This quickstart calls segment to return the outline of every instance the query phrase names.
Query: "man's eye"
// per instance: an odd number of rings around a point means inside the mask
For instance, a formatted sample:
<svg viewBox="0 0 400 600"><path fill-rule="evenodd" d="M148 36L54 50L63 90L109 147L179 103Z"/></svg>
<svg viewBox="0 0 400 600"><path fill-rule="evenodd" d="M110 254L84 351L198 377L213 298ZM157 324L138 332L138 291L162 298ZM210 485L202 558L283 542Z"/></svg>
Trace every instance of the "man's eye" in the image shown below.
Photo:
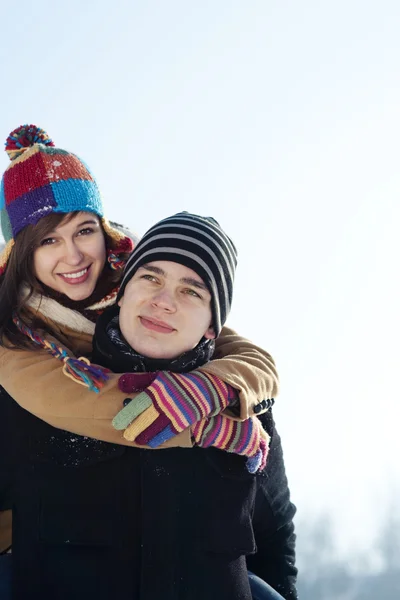
<svg viewBox="0 0 400 600"><path fill-rule="evenodd" d="M95 231L92 228L88 227L83 229L78 232L78 235L89 235Z"/></svg>
<svg viewBox="0 0 400 600"><path fill-rule="evenodd" d="M184 293L201 299L202 298L200 294L199 294L194 290L190 288L188 288L184 290Z"/></svg>
<svg viewBox="0 0 400 600"><path fill-rule="evenodd" d="M148 274L144 274L140 277L143 279L154 282L157 282L157 280L155 276Z"/></svg>

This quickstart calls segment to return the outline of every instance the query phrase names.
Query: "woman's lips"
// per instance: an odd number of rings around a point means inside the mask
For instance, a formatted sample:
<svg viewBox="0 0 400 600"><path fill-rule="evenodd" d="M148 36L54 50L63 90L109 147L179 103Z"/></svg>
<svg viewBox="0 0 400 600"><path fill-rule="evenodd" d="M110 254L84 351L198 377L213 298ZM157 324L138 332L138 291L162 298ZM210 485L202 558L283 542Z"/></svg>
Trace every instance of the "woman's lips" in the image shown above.
<svg viewBox="0 0 400 600"><path fill-rule="evenodd" d="M164 323L159 321L153 320L143 317L139 317L141 324L146 328L150 330L162 333L170 333L174 331L175 329Z"/></svg>
<svg viewBox="0 0 400 600"><path fill-rule="evenodd" d="M82 269L73 273L65 274L58 274L61 279L65 282L71 285L75 285L83 283L87 280L90 274L90 269L91 265Z"/></svg>

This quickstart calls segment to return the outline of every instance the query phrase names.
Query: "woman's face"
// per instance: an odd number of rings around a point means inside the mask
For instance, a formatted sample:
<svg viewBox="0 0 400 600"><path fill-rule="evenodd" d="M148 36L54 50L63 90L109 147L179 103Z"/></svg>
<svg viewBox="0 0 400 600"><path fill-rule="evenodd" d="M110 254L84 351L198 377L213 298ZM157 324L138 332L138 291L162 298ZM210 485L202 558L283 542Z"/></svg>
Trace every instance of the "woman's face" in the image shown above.
<svg viewBox="0 0 400 600"><path fill-rule="evenodd" d="M84 300L90 296L94 290L105 263L106 257L106 247L104 235L98 217L92 213L80 212L68 222L63 222L42 240L34 251L34 267L35 275L40 282L56 291L64 294L74 301Z"/></svg>

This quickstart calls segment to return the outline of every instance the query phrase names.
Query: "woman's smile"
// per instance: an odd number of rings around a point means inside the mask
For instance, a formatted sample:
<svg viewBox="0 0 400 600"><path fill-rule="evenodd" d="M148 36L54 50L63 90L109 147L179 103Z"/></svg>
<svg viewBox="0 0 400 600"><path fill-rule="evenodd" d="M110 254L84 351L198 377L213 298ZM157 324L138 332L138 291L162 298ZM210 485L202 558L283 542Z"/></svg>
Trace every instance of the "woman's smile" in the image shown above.
<svg viewBox="0 0 400 600"><path fill-rule="evenodd" d="M58 273L58 276L62 278L65 282L71 285L75 285L83 283L89 278L91 265L78 271L67 273Z"/></svg>

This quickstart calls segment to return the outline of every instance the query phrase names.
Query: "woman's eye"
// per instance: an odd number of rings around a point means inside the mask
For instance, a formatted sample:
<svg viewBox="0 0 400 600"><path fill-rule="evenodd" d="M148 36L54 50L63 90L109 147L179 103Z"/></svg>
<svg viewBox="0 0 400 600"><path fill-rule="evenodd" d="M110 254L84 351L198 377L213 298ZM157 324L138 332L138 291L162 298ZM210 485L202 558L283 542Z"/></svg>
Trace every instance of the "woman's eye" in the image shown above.
<svg viewBox="0 0 400 600"><path fill-rule="evenodd" d="M46 238L40 242L40 246L44 246L53 244L55 240L54 238Z"/></svg>
<svg viewBox="0 0 400 600"><path fill-rule="evenodd" d="M95 231L92 228L88 227L83 229L78 232L78 235L89 235Z"/></svg>

